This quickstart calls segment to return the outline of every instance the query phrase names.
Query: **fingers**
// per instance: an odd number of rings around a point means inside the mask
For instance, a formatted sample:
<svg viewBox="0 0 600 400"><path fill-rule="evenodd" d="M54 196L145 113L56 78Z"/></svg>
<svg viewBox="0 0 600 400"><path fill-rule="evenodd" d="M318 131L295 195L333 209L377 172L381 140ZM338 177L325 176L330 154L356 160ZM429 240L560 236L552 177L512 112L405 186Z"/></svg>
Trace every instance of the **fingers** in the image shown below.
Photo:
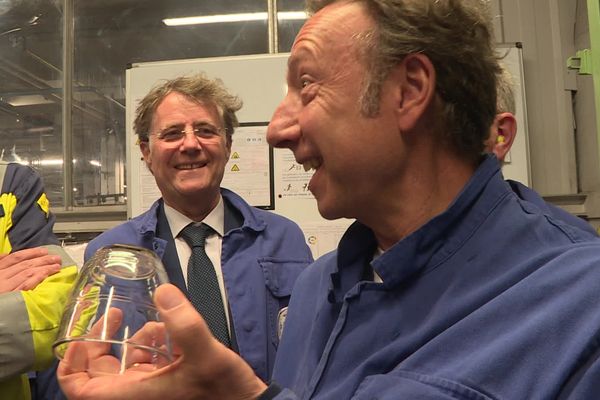
<svg viewBox="0 0 600 400"><path fill-rule="evenodd" d="M59 271L61 267L61 260L60 256L54 255L49 255L47 249L42 247L22 250L13 253L0 256L0 293L3 293L16 290L29 290L34 288L43 280L50 275Z"/></svg>
<svg viewBox="0 0 600 400"><path fill-rule="evenodd" d="M61 264L55 264L47 267L30 268L23 271L16 276L14 276L8 280L14 286L14 290L33 290L40 283L49 276L55 274L61 270Z"/></svg>
<svg viewBox="0 0 600 400"><path fill-rule="evenodd" d="M214 338L205 322L182 292L174 286L170 284L164 284L159 286L155 294L155 302L158 309L160 318L165 324L166 328L172 339L174 344L188 360L202 359L207 356L206 351L212 346L221 344Z"/></svg>
<svg viewBox="0 0 600 400"><path fill-rule="evenodd" d="M145 323L144 327L134 334L128 342L132 344L127 350L126 360L128 368L132 367L136 369L144 368L144 370L149 369L156 369L166 365L170 362L173 355L169 354L166 331L163 323L156 322L152 322Z"/></svg>
<svg viewBox="0 0 600 400"><path fill-rule="evenodd" d="M50 266L61 266L61 260L60 256L52 255L46 255L30 258L22 259L22 257L11 257L17 253L13 254L9 255L0 261L0 276L5 279L11 278L12 276L16 275L25 270L32 268L39 268L41 267L46 268Z"/></svg>
<svg viewBox="0 0 600 400"><path fill-rule="evenodd" d="M105 373L109 370L113 372L119 372L119 361L110 355L111 344L108 342L93 341L99 339L108 340L112 338L120 326L122 321L122 311L116 308L109 308L105 314L93 325L88 333L83 337L69 343L62 361L64 373L72 374L78 372L86 372L97 369L101 372ZM113 359L113 364L110 360L102 357L109 357Z"/></svg>
<svg viewBox="0 0 600 400"><path fill-rule="evenodd" d="M39 258L45 256L49 254L47 249L43 247L35 247L37 248L32 248L20 250L9 254L4 255L0 259L0 269L28 260Z"/></svg>
<svg viewBox="0 0 600 400"><path fill-rule="evenodd" d="M250 366L237 355L214 338L205 322L185 296L174 285L164 284L158 287L155 296L155 303L159 311L159 315L175 345L180 347L181 353L179 373L192 381L195 387L191 389L195 394L193 398L221 398L254 399L266 389L266 385L255 375Z"/></svg>

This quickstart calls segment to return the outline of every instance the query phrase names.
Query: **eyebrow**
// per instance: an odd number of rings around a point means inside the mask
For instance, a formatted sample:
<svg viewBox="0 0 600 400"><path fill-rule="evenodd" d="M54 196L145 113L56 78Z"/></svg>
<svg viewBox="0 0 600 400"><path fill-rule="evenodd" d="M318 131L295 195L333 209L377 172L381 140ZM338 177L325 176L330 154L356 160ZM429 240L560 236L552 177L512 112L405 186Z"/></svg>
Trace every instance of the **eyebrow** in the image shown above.
<svg viewBox="0 0 600 400"><path fill-rule="evenodd" d="M286 80L290 81L289 80L293 72L296 71L298 64L301 60L296 56L290 56L287 63Z"/></svg>
<svg viewBox="0 0 600 400"><path fill-rule="evenodd" d="M289 69L293 67L297 64L299 60L297 55L293 54L289 56L287 62L287 68Z"/></svg>
<svg viewBox="0 0 600 400"><path fill-rule="evenodd" d="M172 128L178 128L185 127L185 124L183 123L171 123L173 124L169 124L161 128L159 128L159 131L163 131Z"/></svg>
<svg viewBox="0 0 600 400"><path fill-rule="evenodd" d="M190 124L194 127L199 126L219 126L207 120L201 120L199 121L194 121ZM160 129L163 130L171 128L178 128L185 127L187 123L172 123L166 126L162 128Z"/></svg>

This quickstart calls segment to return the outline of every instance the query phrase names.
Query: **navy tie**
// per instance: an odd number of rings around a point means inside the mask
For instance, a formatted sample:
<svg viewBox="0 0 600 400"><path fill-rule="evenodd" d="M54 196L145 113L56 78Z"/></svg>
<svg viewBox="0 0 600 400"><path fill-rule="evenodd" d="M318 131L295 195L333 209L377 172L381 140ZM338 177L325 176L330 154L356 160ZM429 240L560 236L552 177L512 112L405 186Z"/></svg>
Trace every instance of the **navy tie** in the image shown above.
<svg viewBox="0 0 600 400"><path fill-rule="evenodd" d="M195 308L203 317L215 337L226 346L230 347L231 345L225 312L220 289L216 273L213 265L206 253L204 248L206 238L214 231L208 225L204 224L197 226L190 224L182 230L181 235L191 248L192 252L188 264L188 269L187 273L188 281L188 290L191 301Z"/></svg>

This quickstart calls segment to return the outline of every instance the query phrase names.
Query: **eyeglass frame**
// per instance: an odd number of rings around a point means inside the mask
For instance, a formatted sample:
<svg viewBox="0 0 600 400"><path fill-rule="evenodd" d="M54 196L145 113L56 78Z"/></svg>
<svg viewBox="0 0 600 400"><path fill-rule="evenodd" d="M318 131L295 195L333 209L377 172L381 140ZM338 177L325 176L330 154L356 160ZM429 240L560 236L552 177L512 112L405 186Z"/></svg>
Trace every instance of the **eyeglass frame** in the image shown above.
<svg viewBox="0 0 600 400"><path fill-rule="evenodd" d="M175 124L162 129L158 131L152 132L143 139L139 139L138 142L149 142L150 136L154 135L160 142L170 144L176 144L180 142L185 138L189 131L185 124ZM200 122L193 125L192 130L196 139L202 142L213 141L217 138L229 135L228 129L225 127L218 127L208 122ZM164 138L164 133L171 130L174 130L181 135L181 136L176 139L168 140ZM198 130L207 128L215 133L209 137L205 137L198 135Z"/></svg>

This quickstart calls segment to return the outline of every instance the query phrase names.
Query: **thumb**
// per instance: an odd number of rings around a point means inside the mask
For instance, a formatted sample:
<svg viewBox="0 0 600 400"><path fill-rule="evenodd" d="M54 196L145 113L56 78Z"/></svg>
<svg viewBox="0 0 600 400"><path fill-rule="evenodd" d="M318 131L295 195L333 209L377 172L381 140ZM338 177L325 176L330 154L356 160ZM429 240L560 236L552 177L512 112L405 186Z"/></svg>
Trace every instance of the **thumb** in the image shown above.
<svg viewBox="0 0 600 400"><path fill-rule="evenodd" d="M208 327L200 315L182 292L178 288L171 284L163 284L157 288L154 299L156 305L162 322L164 322L166 329L174 343L181 351L184 356L184 359L195 360L203 359L200 349L205 349L201 352L206 354L206 349L215 344L213 342L218 342L213 337Z"/></svg>

